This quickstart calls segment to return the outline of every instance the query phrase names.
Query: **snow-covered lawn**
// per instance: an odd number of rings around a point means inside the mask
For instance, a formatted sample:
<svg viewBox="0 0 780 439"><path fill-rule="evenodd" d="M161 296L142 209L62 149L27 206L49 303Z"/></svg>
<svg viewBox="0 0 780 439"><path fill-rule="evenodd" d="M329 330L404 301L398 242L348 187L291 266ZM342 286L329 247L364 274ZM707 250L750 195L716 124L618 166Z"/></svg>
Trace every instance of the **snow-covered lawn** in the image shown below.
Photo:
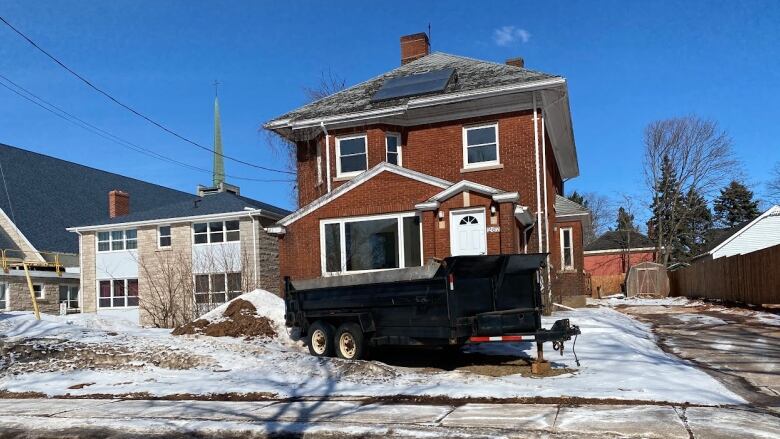
<svg viewBox="0 0 780 439"><path fill-rule="evenodd" d="M392 366L377 362L352 362L311 357L301 343L290 340L282 322L283 302L266 291L257 291L241 296L257 305L259 312L274 321L280 335L276 340L213 338L199 335L174 337L168 330L140 328L120 319L108 320L93 314L70 316L44 316L44 320L36 322L30 313L0 313L0 345L26 344L38 346L47 353L36 360L14 361L15 352L0 350L0 390L11 392L38 392L52 396L68 394L72 395L145 393L156 396L183 394L268 393L282 398L300 396L374 396L413 395L508 398L517 397L577 397L652 400L709 404L736 404L744 401L703 372L659 349L648 326L607 307L589 308L559 313L543 320L546 328L559 318L568 318L583 331L575 346L582 366L576 366L569 342L562 357L548 348L547 355L555 367L566 367L577 371L552 377L538 378L515 375L493 378L462 371L428 371ZM534 356L535 346L528 343L478 345L467 349L487 354Z"/></svg>

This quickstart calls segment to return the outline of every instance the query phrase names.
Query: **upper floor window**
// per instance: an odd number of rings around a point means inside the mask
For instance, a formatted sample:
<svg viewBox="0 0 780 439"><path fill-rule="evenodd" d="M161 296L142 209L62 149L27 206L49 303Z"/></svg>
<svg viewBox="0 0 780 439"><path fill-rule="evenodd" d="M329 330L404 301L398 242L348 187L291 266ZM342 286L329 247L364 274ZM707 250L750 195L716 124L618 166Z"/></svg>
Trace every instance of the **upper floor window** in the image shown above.
<svg viewBox="0 0 780 439"><path fill-rule="evenodd" d="M572 228L560 228L560 240L562 260L561 261L561 266L563 270L574 270L573 242Z"/></svg>
<svg viewBox="0 0 780 439"><path fill-rule="evenodd" d="M386 160L387 162L395 165L402 166L401 143L401 138L399 134L391 133L386 134Z"/></svg>
<svg viewBox="0 0 780 439"><path fill-rule="evenodd" d="M494 123L495 124L468 127L464 127L464 132L463 139L464 149L463 153L464 159L464 168L470 168L498 164L499 162L498 125Z"/></svg>
<svg viewBox="0 0 780 439"><path fill-rule="evenodd" d="M337 162L337 177L347 177L359 174L367 169L367 138L365 135L337 138L336 146Z"/></svg>
<svg viewBox="0 0 780 439"><path fill-rule="evenodd" d="M137 230L133 229L129 229L127 230L119 230L102 232L98 232L97 239L99 252L126 250L137 249Z"/></svg>
<svg viewBox="0 0 780 439"><path fill-rule="evenodd" d="M158 248L167 248L171 247L172 243L171 226L160 226L158 229Z"/></svg>
<svg viewBox="0 0 780 439"><path fill-rule="evenodd" d="M193 223L193 235L195 244L221 243L224 242L239 241L240 237L239 224L241 223L237 220L219 221L204 223Z"/></svg>

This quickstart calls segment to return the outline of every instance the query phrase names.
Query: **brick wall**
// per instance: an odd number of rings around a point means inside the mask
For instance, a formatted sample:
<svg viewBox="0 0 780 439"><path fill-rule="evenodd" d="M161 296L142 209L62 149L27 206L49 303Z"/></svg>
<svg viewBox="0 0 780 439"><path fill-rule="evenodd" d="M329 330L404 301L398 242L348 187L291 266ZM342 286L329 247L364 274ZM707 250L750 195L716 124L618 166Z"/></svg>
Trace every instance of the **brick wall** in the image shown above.
<svg viewBox="0 0 780 439"><path fill-rule="evenodd" d="M550 236L550 256L551 262L550 267L552 271L552 285L554 296L560 297L565 296L583 295L588 293L588 281L584 268L583 245L584 245L582 225L580 221L575 221L558 220L552 228ZM560 239L560 228L572 228L572 237L574 260L573 269L562 270L562 251Z"/></svg>

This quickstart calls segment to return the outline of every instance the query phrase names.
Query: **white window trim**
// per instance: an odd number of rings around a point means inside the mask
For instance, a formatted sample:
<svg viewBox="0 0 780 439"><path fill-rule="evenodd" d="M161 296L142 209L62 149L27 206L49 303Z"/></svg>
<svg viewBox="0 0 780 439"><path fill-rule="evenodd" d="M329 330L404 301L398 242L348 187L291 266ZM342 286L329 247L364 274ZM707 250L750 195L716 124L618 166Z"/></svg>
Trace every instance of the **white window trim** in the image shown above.
<svg viewBox="0 0 780 439"><path fill-rule="evenodd" d="M318 186L323 183L322 160L322 145L317 141L316 148L316 178L317 176L316 182Z"/></svg>
<svg viewBox="0 0 780 439"><path fill-rule="evenodd" d="M361 135L344 136L340 137L336 137L336 160L337 178L346 178L355 176L360 174L368 170L368 140L366 134L359 134ZM355 171L343 173L341 171L341 160L340 145L341 141L355 139L358 138L364 138L365 155L366 161L364 170Z"/></svg>
<svg viewBox="0 0 780 439"><path fill-rule="evenodd" d="M483 254L488 254L488 242L487 238L488 218L487 212L485 207L481 207L479 208L466 208L462 209L450 210L449 215L450 243L450 254L452 254L452 244L454 241L454 236L456 231L455 224L452 218L456 215L460 215L474 213L482 213L482 218L483 216L485 222L484 227L485 232L483 235L485 247L485 253Z"/></svg>
<svg viewBox="0 0 780 439"><path fill-rule="evenodd" d="M494 166L500 164L500 155L499 132L498 122L476 125L464 126L462 130L463 158L463 165L464 169L470 169L488 167ZM468 131L476 129L488 128L489 127L493 127L495 131L496 159L497 160L474 163L468 163L468 149L469 148L467 135ZM475 145L470 145L474 147L489 144L479 144Z"/></svg>
<svg viewBox="0 0 780 439"><path fill-rule="evenodd" d="M230 271L228 272L202 273L197 273L193 274L193 287L194 285L193 293L194 295L201 294L208 294L210 300L214 294L225 294L225 302L217 302L211 301L206 303L210 304L221 303L226 303L231 300L228 294L238 292L243 293L244 284L242 285L240 290L231 290L227 287L229 286L228 274L237 274L240 276L243 284L243 274L239 271ZM208 292L197 292L197 276L207 276L209 285ZM223 276L224 282L224 291L215 291L213 288L212 276L219 275ZM204 303L196 303L196 305Z"/></svg>
<svg viewBox="0 0 780 439"><path fill-rule="evenodd" d="M173 229L171 225L161 225L157 227L157 248L161 250L170 249L172 248L173 239L172 238ZM170 238L171 244L167 246L162 246L160 242L161 242L161 238L164 237L161 233L161 228L164 227L169 227L170 233L169 235L164 235ZM193 238L193 243L194 241L194 236Z"/></svg>
<svg viewBox="0 0 780 439"><path fill-rule="evenodd" d="M389 164L388 155L389 153L387 140L389 137L393 137L397 139L397 149L396 153L398 157L397 166L403 166L402 156L402 152L403 148L401 142L402 137L400 133L394 132L386 132L385 135L385 159Z"/></svg>
<svg viewBox="0 0 780 439"><path fill-rule="evenodd" d="M137 251L138 247L138 238L137 229L133 228L127 228L129 229L124 229L102 230L95 233L95 249L96 253L113 253L129 251ZM122 237L123 249L113 250L113 242L119 242L113 239L113 232L119 232L120 230L123 234ZM130 240L136 240L136 248L132 249L127 249L127 240L128 242L127 233L128 230L136 230L136 237ZM104 232L109 234L109 238L108 241L99 241L99 234ZM109 246L109 250L100 250L98 245L102 242L107 242Z"/></svg>
<svg viewBox="0 0 780 439"><path fill-rule="evenodd" d="M401 213L348 217L334 219L320 220L320 243L321 271L324 276L346 275L382 271L397 270L405 267L405 245L403 233L403 218L410 217L420 217L420 247L421 263L424 264L423 241L423 235L422 216L417 212L403 212ZM380 220L383 219L397 219L399 263L399 267L395 268L346 271L346 254L345 223L363 221ZM329 224L339 224L339 234L340 254L341 258L340 265L340 271L327 272L326 262L325 226Z"/></svg>
<svg viewBox="0 0 780 439"><path fill-rule="evenodd" d="M124 282L124 287L126 292L129 291L128 284L128 280L136 280L138 283L138 278L120 278L115 279L98 279L95 281L96 289L96 310L107 310L116 309L120 310L129 309L137 309L140 305L140 283L139 286L138 296L133 296L139 298L139 305L131 306L113 306L114 292L114 281L120 280ZM111 306L105 307L100 306L100 282L105 281L110 282L110 300ZM126 293L125 298L125 302L126 304L128 295Z"/></svg>
<svg viewBox="0 0 780 439"><path fill-rule="evenodd" d="M0 282L0 286L4 286L5 295L5 299L6 305L5 303L5 308L0 308L0 310L6 311L11 309L10 301L10 297L9 284L5 282Z"/></svg>
<svg viewBox="0 0 780 439"><path fill-rule="evenodd" d="M559 233L560 237L561 261L561 269L564 271L571 271L575 270L574 250L573 227L561 227ZM570 247L569 249L571 257L571 264L566 266L565 261L565 254L566 250L564 246L564 231L569 231L569 237Z"/></svg>
<svg viewBox="0 0 780 439"><path fill-rule="evenodd" d="M57 286L58 299L58 304L61 304L62 302L59 297L59 291L62 286L68 288L68 294L70 294L71 287L76 289L76 294L78 306L74 308L70 306L70 299L66 300L66 310L79 310L81 305L80 304L81 300L80 287L78 286L66 284L61 284Z"/></svg>
<svg viewBox="0 0 780 439"><path fill-rule="evenodd" d="M46 290L44 284L33 284L33 289L34 291L35 287L40 287L40 297L37 297L36 295L36 299L45 300L46 298Z"/></svg>
<svg viewBox="0 0 780 439"><path fill-rule="evenodd" d="M241 240L241 223L240 219L225 219L227 220L222 220L200 221L192 222L190 227L191 233L191 243L195 246L220 245L234 243L239 243ZM211 232L210 223L214 222L222 222L223 226L222 229L223 240L220 242L211 242ZM203 223L207 224L207 230L205 233L207 237L207 242L203 243L195 243L195 236L194 225ZM237 221L239 225L238 229L234 230L230 230L230 232L239 232L239 239L235 241L227 241L227 235L228 231L226 228L226 221Z"/></svg>

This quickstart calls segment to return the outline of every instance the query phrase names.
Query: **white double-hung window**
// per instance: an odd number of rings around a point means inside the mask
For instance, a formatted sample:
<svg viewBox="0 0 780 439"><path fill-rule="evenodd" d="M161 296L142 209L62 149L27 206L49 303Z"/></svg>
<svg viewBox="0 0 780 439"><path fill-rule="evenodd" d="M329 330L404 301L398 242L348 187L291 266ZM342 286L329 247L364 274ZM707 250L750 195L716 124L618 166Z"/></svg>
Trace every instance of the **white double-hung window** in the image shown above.
<svg viewBox="0 0 780 439"><path fill-rule="evenodd" d="M464 168L473 168L500 164L499 162L498 123L491 124L465 127L463 129L463 150Z"/></svg>
<svg viewBox="0 0 780 439"><path fill-rule="evenodd" d="M394 133L387 133L385 138L386 140L386 160L387 162L395 165L402 166L401 139L400 134Z"/></svg>
<svg viewBox="0 0 780 439"><path fill-rule="evenodd" d="M572 228L561 228L560 231L561 259L561 266L563 270L574 270L573 238Z"/></svg>
<svg viewBox="0 0 780 439"><path fill-rule="evenodd" d="M350 177L359 174L367 169L367 139L366 135L357 135L359 136L339 137L336 139L337 167L337 177Z"/></svg>
<svg viewBox="0 0 780 439"><path fill-rule="evenodd" d="M371 271L418 266L422 265L422 231L419 217L415 212L406 213L325 220L321 221L320 233L321 247L321 262L323 274L333 274Z"/></svg>
<svg viewBox="0 0 780 439"><path fill-rule="evenodd" d="M194 244L208 244L237 241L240 241L240 222L237 220L232 220L228 221L214 221L206 223L193 223L193 240Z"/></svg>

